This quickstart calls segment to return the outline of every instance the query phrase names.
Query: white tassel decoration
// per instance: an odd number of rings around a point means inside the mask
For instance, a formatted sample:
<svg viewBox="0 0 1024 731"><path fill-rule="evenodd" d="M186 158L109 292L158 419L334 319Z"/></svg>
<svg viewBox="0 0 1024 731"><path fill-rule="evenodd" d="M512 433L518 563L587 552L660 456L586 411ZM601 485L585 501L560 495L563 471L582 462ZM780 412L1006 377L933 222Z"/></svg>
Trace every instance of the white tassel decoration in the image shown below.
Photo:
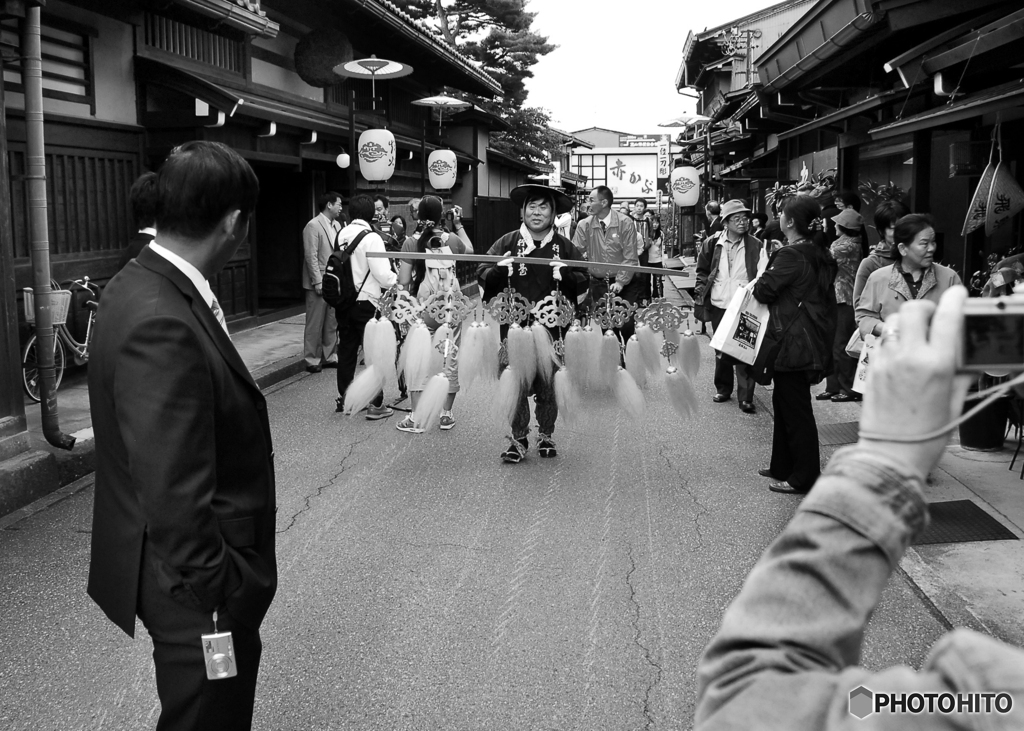
<svg viewBox="0 0 1024 731"><path fill-rule="evenodd" d="M637 386L642 389L647 385L647 369L643 361L642 354L640 348L640 342L635 334L627 340L625 358L626 370L629 372Z"/></svg>
<svg viewBox="0 0 1024 731"><path fill-rule="evenodd" d="M498 391L493 403L493 413L496 420L502 428L510 427L519 404L520 396L522 392L522 385L520 375L515 373L513 368L507 367L499 379Z"/></svg>
<svg viewBox="0 0 1024 731"><path fill-rule="evenodd" d="M478 322L474 321L468 328L464 328L463 342L459 352L458 365L459 383L461 389L468 390L481 374L483 362L484 335L482 325Z"/></svg>
<svg viewBox="0 0 1024 731"><path fill-rule="evenodd" d="M385 385L397 383L396 357L397 351L397 338L393 324L387 320L382 318L372 320L368 322L364 331L363 349L366 365L376 365L381 371Z"/></svg>
<svg viewBox="0 0 1024 731"><path fill-rule="evenodd" d="M534 323L530 328L534 344L536 356L536 371L545 383L550 383L552 378L557 359L554 347L554 343L550 333L546 327L540 323Z"/></svg>
<svg viewBox="0 0 1024 731"><path fill-rule="evenodd" d="M616 377L621 361L621 354L619 340L613 330L608 330L603 335L597 368L595 384L602 389L612 390L616 388Z"/></svg>
<svg viewBox="0 0 1024 731"><path fill-rule="evenodd" d="M642 358L646 368L652 376L660 371L662 366L660 353L662 345L662 338L649 326L645 324L641 324L636 329L635 333L639 341Z"/></svg>
<svg viewBox="0 0 1024 731"><path fill-rule="evenodd" d="M499 353L501 345L500 330L497 324L492 325L489 312L483 322L480 335L482 352L480 371L478 377L486 386L497 382L499 375Z"/></svg>
<svg viewBox="0 0 1024 731"><path fill-rule="evenodd" d="M428 377L438 369L431 369L432 350L430 331L424 323L418 322L412 327L407 336L401 353L399 366L401 371L405 373L406 383L409 390L420 390Z"/></svg>
<svg viewBox="0 0 1024 731"><path fill-rule="evenodd" d="M449 382L447 376L443 373L438 373L429 379L418 400L413 416L413 420L417 428L428 430L436 424L449 392Z"/></svg>
<svg viewBox="0 0 1024 731"><path fill-rule="evenodd" d="M352 415L361 411L370 404L381 391L384 383L382 370L377 365L369 365L356 376L345 391L343 403L343 414Z"/></svg>
<svg viewBox="0 0 1024 731"><path fill-rule="evenodd" d="M575 390L582 390L584 386L586 363L586 344L583 331L577 324L573 324L565 335L563 363L567 370L566 377L570 379Z"/></svg>
<svg viewBox="0 0 1024 731"><path fill-rule="evenodd" d="M558 415L566 426L571 427L577 426L579 419L578 409L580 401L573 381L567 368L563 366L554 373L554 390Z"/></svg>
<svg viewBox="0 0 1024 731"><path fill-rule="evenodd" d="M646 414L646 402L643 394L631 375L626 369L620 367L617 372L616 385L616 397L621 409L634 421L641 421Z"/></svg>
<svg viewBox="0 0 1024 731"><path fill-rule="evenodd" d="M582 377L577 379L579 389L588 396L590 391L600 389L603 380L600 368L600 360L603 341L603 333L599 326L587 325L583 330L583 359L584 366L580 373Z"/></svg>
<svg viewBox="0 0 1024 731"><path fill-rule="evenodd" d="M509 327L507 339L508 361L510 367L514 369L520 378L524 387L528 390L532 385L537 373L537 359L533 336L529 329L524 329L517 324L513 324Z"/></svg>
<svg viewBox="0 0 1024 731"><path fill-rule="evenodd" d="M681 418L686 419L694 417L698 410L698 399L697 394L692 384L681 371L674 366L670 366L666 372L665 383L670 402L673 408Z"/></svg>
<svg viewBox="0 0 1024 731"><path fill-rule="evenodd" d="M695 380L699 372L701 363L701 357L699 341L696 335L691 330L687 330L682 333L678 354L680 366L683 372L691 381Z"/></svg>

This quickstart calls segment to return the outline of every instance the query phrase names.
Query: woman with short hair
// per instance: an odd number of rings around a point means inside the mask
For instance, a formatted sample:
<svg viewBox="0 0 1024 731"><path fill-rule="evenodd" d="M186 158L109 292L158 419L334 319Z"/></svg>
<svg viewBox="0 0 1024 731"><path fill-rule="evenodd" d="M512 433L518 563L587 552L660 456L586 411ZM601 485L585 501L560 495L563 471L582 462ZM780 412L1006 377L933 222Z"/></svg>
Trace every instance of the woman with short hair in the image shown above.
<svg viewBox="0 0 1024 731"><path fill-rule="evenodd" d="M934 220L926 214L913 213L900 218L893 230L894 245L891 253L895 260L893 264L877 270L870 275L857 303L855 315L862 336L882 334L882 322L909 300L922 299L938 302L941 294L952 286L962 284L959 276L953 269L933 262L936 246Z"/></svg>

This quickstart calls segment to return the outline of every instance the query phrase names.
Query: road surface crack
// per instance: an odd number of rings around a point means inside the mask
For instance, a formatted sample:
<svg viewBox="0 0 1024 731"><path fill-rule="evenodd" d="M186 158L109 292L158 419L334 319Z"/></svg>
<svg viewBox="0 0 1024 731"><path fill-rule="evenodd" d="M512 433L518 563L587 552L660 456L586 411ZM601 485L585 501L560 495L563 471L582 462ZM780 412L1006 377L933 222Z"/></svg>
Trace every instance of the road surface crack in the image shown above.
<svg viewBox="0 0 1024 731"><path fill-rule="evenodd" d="M303 500L303 507L296 512L291 516L287 525L282 529L276 532L278 535L286 532L292 528L296 523L300 516L310 510L313 499L322 495L326 489L335 485L339 478L350 469L348 461L354 452L356 447L368 440L368 438L356 442L350 443L347 451L343 456L338 466L338 471L329 480L315 488L315 491L305 496Z"/></svg>
<svg viewBox="0 0 1024 731"><path fill-rule="evenodd" d="M637 568L633 552L633 547L629 546L627 554L629 566L625 576L625 582L629 591L629 602L632 609L633 642L640 650L645 662L654 669L654 673L644 692L642 709L645 721L643 728L650 729L654 723L653 712L651 708L651 699L656 687L661 681L663 669L655 659L651 649L643 641L641 627L641 608L633 578Z"/></svg>
<svg viewBox="0 0 1024 731"><path fill-rule="evenodd" d="M687 494L696 507L696 511L693 515L693 523L694 529L699 545L703 545L704 543L700 520L702 516L708 516L709 512L707 508L700 499L698 494L693 490L689 488L685 481L681 481L677 484L681 490ZM671 459L664 446L658 449L660 455L672 471L676 474L684 474L676 469Z"/></svg>

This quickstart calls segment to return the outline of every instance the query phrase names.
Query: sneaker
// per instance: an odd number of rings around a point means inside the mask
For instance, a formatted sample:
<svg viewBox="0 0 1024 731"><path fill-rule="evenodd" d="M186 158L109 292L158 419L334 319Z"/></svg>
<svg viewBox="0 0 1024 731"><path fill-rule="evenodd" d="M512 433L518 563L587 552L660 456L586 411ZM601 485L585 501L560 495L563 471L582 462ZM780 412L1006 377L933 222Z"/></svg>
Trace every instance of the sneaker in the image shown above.
<svg viewBox="0 0 1024 731"><path fill-rule="evenodd" d="M519 463L525 458L528 448L528 442L527 438L516 439L509 437L509 444L504 451L500 454L502 460L507 463Z"/></svg>
<svg viewBox="0 0 1024 731"><path fill-rule="evenodd" d="M455 425L455 421L451 410L442 410L439 419L440 430L451 430Z"/></svg>
<svg viewBox="0 0 1024 731"><path fill-rule="evenodd" d="M552 436L540 434L538 444L538 453L543 458L551 458L557 456L557 451Z"/></svg>
<svg viewBox="0 0 1024 731"><path fill-rule="evenodd" d="M415 426L414 420L411 413L396 424L396 428L401 431L409 433L423 433L424 430Z"/></svg>
<svg viewBox="0 0 1024 731"><path fill-rule="evenodd" d="M372 405L367 407L366 412L366 420L379 420L387 418L393 415L394 411L390 407L384 406L374 406Z"/></svg>

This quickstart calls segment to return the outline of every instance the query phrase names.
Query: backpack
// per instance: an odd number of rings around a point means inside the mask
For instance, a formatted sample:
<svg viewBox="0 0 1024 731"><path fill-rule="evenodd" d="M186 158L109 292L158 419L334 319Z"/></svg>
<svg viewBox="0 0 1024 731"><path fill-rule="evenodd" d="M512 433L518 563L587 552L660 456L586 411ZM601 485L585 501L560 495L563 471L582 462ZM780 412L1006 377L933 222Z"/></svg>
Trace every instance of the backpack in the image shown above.
<svg viewBox="0 0 1024 731"><path fill-rule="evenodd" d="M351 307L355 304L369 274L369 269L357 291L354 282L351 263L351 255L362 240L371 231L363 230L354 239L344 250L336 249L329 258L322 280L322 296L327 305L336 309L346 309Z"/></svg>

